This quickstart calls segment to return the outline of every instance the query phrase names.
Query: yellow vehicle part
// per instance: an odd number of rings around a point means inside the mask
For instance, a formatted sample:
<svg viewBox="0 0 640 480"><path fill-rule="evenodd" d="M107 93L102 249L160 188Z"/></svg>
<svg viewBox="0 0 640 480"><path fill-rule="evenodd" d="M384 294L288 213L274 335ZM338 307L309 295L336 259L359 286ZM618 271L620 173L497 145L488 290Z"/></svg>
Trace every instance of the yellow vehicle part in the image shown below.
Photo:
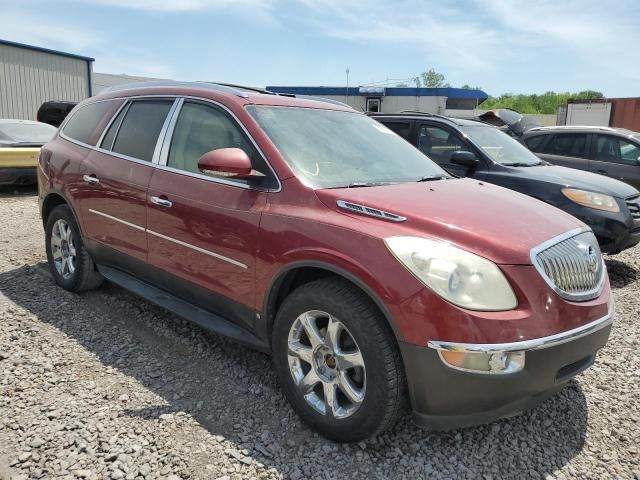
<svg viewBox="0 0 640 480"><path fill-rule="evenodd" d="M19 147L15 148L0 148L0 168L24 168L37 167L37 165L40 148L24 148Z"/></svg>

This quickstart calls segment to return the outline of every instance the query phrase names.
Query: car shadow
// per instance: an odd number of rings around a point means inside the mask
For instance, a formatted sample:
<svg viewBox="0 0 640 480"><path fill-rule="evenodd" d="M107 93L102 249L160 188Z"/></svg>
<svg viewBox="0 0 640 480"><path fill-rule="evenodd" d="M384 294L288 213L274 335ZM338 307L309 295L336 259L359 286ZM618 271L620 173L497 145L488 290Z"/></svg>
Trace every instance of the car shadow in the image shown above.
<svg viewBox="0 0 640 480"><path fill-rule="evenodd" d="M9 198L19 196L33 196L37 195L38 191L37 185L0 185L0 198Z"/></svg>
<svg viewBox="0 0 640 480"><path fill-rule="evenodd" d="M43 264L25 266L0 274L0 290L7 298L36 316L36 321L52 325L96 357L102 364L131 378L163 400L157 404L136 408L125 402L123 414L160 422L168 416L190 415L211 434L220 436L240 449L248 449L253 459L289 477L311 478L322 472L328 478L394 478L411 470L424 477L469 478L542 478L565 465L580 452L584 445L588 414L586 401L579 383L573 380L560 392L535 409L520 416L479 427L441 432L424 431L415 426L408 415L391 431L359 444L339 445L318 436L300 422L279 389L268 356L212 335L113 285L107 284L98 290L78 295L65 292L54 284ZM308 455L309 451L329 453L334 461L326 463L325 455ZM118 402L122 392L112 392L112 401Z"/></svg>
<svg viewBox="0 0 640 480"><path fill-rule="evenodd" d="M609 277L611 286L614 289L623 288L631 283L632 283L640 278L640 271L633 266L618 260L607 258L605 260L607 267Z"/></svg>

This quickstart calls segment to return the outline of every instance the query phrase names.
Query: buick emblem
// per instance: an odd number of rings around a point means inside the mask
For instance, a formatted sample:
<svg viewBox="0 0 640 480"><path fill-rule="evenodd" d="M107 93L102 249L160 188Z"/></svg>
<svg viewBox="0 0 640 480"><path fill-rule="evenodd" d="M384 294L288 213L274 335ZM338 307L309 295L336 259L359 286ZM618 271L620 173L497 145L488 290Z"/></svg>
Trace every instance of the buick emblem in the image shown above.
<svg viewBox="0 0 640 480"><path fill-rule="evenodd" d="M596 253L593 247L589 245L587 251L586 249L587 261L587 265L590 272L594 273L597 271L598 267L598 258Z"/></svg>

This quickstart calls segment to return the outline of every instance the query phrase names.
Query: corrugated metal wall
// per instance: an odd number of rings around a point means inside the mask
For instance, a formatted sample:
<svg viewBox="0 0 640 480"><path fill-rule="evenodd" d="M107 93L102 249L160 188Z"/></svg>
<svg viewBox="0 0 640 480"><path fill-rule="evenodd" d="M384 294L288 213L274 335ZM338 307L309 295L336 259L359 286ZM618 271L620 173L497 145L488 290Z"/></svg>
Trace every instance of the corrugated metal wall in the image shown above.
<svg viewBox="0 0 640 480"><path fill-rule="evenodd" d="M610 126L624 128L638 132L640 132L640 98L623 98L619 99L611 99L613 106Z"/></svg>
<svg viewBox="0 0 640 480"><path fill-rule="evenodd" d="M35 119L37 110L42 103L49 100L55 100L79 102L89 96L90 84L88 64L86 60L79 59L7 45L0 44L0 118Z"/></svg>

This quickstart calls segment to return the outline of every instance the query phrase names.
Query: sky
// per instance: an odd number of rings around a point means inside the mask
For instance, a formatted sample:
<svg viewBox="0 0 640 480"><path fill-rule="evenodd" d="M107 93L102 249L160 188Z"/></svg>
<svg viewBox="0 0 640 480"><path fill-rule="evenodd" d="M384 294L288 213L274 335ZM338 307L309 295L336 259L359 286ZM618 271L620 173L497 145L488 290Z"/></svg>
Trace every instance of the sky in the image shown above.
<svg viewBox="0 0 640 480"><path fill-rule="evenodd" d="M583 0L454 0L79 0L0 0L0 35L3 39L95 57L94 71L185 80L204 80L251 85L344 86L348 67L350 86L390 80L391 86L431 68L443 74L452 86L477 85L489 94L597 90L609 97L640 96L640 0L601 1Z"/></svg>

